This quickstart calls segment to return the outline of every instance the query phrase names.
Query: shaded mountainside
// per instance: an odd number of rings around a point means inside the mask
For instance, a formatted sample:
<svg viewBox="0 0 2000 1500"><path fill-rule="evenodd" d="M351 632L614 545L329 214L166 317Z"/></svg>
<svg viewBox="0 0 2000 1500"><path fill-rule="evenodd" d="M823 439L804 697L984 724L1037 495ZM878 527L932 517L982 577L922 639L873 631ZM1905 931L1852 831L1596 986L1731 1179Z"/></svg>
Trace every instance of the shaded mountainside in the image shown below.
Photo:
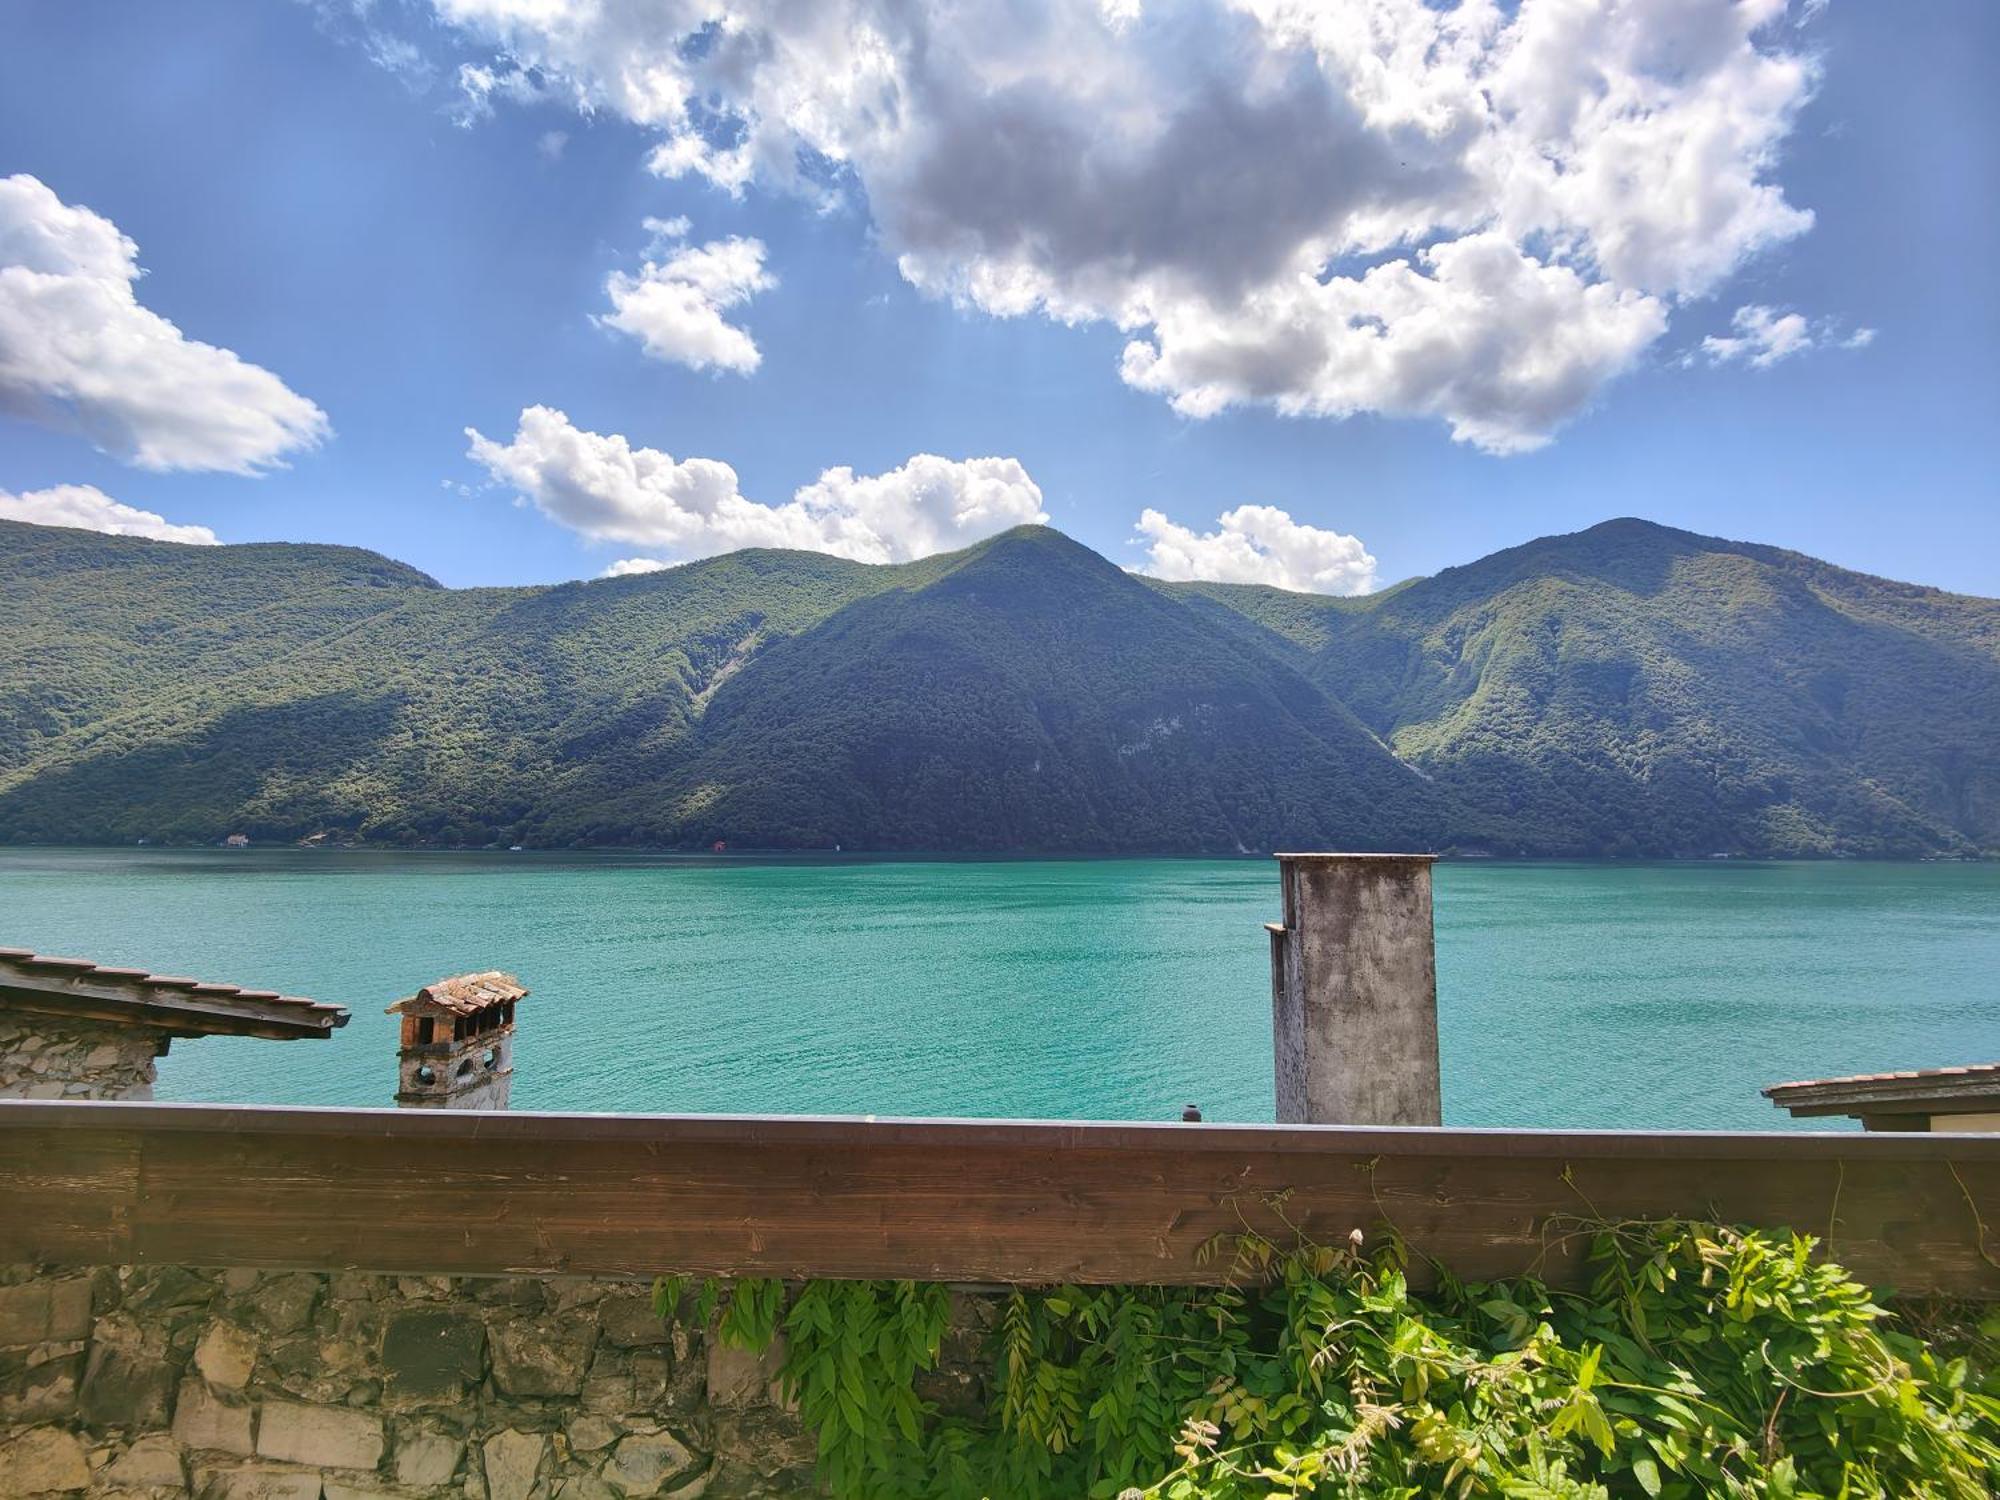
<svg viewBox="0 0 2000 1500"><path fill-rule="evenodd" d="M1361 600L1136 579L1054 531L1025 527L959 553L884 568L799 552L747 551L648 575L547 588L446 590L418 571L353 548L273 545L200 548L0 522L0 838L29 841L357 838L387 842L935 849L1231 852L1296 844L1553 853L1916 854L2000 849L2000 604L1857 575L1794 554L1622 521L1510 550Z"/></svg>

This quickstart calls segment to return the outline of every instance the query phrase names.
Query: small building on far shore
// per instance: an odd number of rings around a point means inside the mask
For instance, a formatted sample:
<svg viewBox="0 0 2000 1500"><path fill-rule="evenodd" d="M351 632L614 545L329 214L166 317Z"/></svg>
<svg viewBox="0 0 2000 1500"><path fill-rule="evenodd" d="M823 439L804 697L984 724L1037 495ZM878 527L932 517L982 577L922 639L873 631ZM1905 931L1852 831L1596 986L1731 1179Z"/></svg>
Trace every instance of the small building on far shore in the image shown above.
<svg viewBox="0 0 2000 1500"><path fill-rule="evenodd" d="M2000 1062L1916 1070L1896 1071L1772 1085L1761 1091L1777 1105L1797 1118L1843 1116L1860 1119L1864 1130L1902 1132L2000 1132Z"/></svg>

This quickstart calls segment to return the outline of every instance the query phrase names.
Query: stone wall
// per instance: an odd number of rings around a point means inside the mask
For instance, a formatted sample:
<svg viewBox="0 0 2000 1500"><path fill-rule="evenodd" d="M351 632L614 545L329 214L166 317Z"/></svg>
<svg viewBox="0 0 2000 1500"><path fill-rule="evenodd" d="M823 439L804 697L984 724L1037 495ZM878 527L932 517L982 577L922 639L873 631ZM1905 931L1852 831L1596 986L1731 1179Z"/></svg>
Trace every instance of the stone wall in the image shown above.
<svg viewBox="0 0 2000 1500"><path fill-rule="evenodd" d="M163 1049L162 1033L130 1026L68 1021L36 1015L0 1013L0 1097L51 1099L55 1098L150 1099L155 1078L155 1058Z"/></svg>
<svg viewBox="0 0 2000 1500"><path fill-rule="evenodd" d="M166 1268L45 1271L0 1268L0 1496L112 1495L130 1500L421 1500L450 1495L482 1500L616 1500L621 1497L727 1500L813 1494L814 1441L777 1397L777 1349L755 1358L653 1314L646 1285L585 1279L464 1279ZM970 1302L938 1395L962 1397L976 1386L979 1310Z"/></svg>

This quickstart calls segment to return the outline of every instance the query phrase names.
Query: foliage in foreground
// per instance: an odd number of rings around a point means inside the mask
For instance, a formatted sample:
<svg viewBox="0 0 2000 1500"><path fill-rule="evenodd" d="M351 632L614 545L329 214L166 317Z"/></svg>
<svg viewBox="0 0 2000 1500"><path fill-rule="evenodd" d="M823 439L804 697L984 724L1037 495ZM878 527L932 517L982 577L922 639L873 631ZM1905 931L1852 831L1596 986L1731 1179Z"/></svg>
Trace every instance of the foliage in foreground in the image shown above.
<svg viewBox="0 0 2000 1500"><path fill-rule="evenodd" d="M763 1347L781 1326L788 1340L781 1379L819 1439L823 1478L840 1499L1278 1500L1282 1497L1898 1496L1981 1500L2000 1491L2000 1386L1990 1317L1955 1358L1904 1331L1837 1266L1812 1256L1813 1241L1671 1221L1596 1227L1589 1294L1557 1292L1530 1280L1411 1292L1396 1245L1369 1257L1311 1246L1284 1253L1253 1237L1237 1250L1237 1285L1214 1288L1062 1288L1012 1293L991 1332L993 1368L982 1411L948 1414L920 1397L921 1373L935 1366L951 1315L945 1287L905 1282L809 1282L789 1301L778 1282L707 1283L692 1299L698 1320L721 1308L720 1337L741 1347ZM686 1283L670 1277L655 1288L663 1314L680 1305Z"/></svg>

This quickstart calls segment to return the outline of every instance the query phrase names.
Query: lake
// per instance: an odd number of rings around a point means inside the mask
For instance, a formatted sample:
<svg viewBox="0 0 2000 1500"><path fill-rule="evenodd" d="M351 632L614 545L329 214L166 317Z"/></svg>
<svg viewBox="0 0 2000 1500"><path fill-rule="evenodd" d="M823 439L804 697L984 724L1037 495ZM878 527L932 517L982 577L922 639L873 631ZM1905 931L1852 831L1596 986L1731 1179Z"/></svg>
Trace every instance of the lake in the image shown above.
<svg viewBox="0 0 2000 1500"><path fill-rule="evenodd" d="M295 993L350 1006L354 1019L332 1042L184 1041L160 1064L161 1099L386 1106L394 1091L395 1026L382 1007L433 979L472 968L506 968L528 985L516 1051L515 1108L1173 1119L1192 1100L1213 1120L1266 1121L1273 1115L1266 922L1278 916L1277 868L1268 860L981 861L137 849L0 851L0 943ZM1784 1079L2000 1058L2000 865L1480 863L1439 865L1436 897L1446 1123L1485 1126L1776 1128L1790 1123L1757 1090Z"/></svg>

